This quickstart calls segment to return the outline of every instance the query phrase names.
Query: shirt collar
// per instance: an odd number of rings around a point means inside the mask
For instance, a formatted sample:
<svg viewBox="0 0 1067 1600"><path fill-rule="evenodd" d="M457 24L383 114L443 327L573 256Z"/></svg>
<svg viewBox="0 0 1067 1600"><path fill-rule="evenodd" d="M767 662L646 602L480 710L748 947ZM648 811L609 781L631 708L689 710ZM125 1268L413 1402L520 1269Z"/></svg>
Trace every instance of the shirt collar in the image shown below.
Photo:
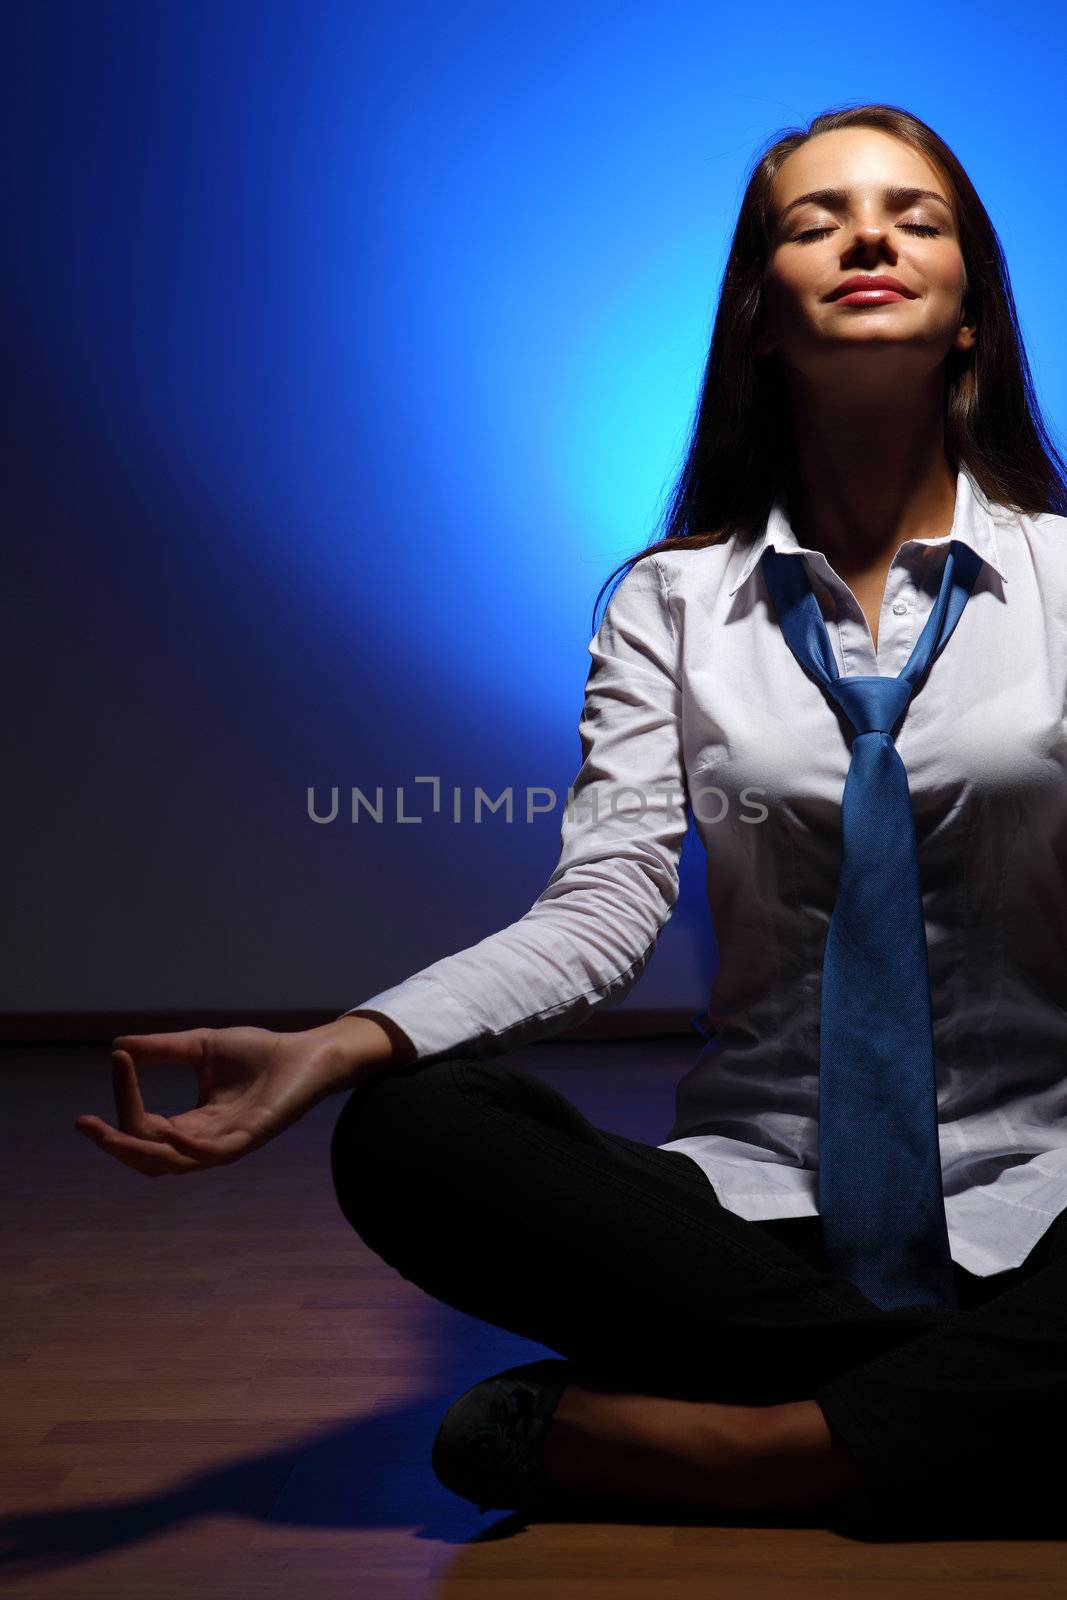
<svg viewBox="0 0 1067 1600"><path fill-rule="evenodd" d="M934 547L948 545L952 539L966 544L1004 580L1005 576L998 548L995 525L1006 520L1006 509L990 501L967 469L961 467L957 475L955 508L951 531L945 536L914 539L905 543ZM784 491L779 491L762 531L753 542L735 546L732 555L736 573L726 592L733 595L755 570L766 548L771 547L781 552L811 555L819 565L828 564L822 552L801 546L790 524L786 510Z"/></svg>

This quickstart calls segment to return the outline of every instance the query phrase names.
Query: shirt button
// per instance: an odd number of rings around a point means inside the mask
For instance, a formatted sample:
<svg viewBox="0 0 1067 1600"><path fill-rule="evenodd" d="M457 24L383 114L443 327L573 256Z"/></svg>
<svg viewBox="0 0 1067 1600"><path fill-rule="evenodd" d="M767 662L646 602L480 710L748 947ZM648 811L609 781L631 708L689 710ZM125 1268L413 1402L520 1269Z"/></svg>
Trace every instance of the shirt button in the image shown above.
<svg viewBox="0 0 1067 1600"><path fill-rule="evenodd" d="M903 615L908 611L909 607L908 603L902 600L899 600L892 605L892 611L897 615Z"/></svg>

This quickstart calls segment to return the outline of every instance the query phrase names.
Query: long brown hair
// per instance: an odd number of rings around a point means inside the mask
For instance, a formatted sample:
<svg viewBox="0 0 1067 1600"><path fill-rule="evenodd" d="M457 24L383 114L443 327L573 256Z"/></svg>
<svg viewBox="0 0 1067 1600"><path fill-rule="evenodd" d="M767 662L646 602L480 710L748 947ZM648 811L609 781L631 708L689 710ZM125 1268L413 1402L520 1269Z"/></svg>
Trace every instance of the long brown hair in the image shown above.
<svg viewBox="0 0 1067 1600"><path fill-rule="evenodd" d="M970 351L950 350L945 360L945 451L956 470L965 465L989 499L1027 513L1067 514L1065 466L1050 438L1034 389L1002 247L995 229L964 168L947 144L922 120L895 106L878 103L822 112L807 125L775 136L755 162L746 187L724 272L709 352L684 460L655 541L616 567L602 586L593 607L593 629L603 592L640 560L658 550L693 547L753 537L765 523L779 488L796 482L791 422L783 374L776 358L757 358L753 344L763 311L764 283L771 251L772 189L782 164L792 151L819 134L858 125L882 130L917 148L943 173L954 194L967 287L964 301L977 320L980 335Z"/></svg>

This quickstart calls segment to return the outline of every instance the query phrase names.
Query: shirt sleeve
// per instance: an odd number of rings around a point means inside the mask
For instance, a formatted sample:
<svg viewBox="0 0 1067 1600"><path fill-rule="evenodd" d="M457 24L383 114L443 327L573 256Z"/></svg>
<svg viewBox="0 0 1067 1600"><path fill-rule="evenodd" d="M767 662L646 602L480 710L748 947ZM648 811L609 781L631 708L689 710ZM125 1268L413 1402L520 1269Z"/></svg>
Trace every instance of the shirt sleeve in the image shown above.
<svg viewBox="0 0 1067 1600"><path fill-rule="evenodd" d="M411 1040L418 1060L452 1054L490 1056L573 1027L599 1006L621 1000L644 970L679 896L678 863L688 824L688 800L682 744L678 642L663 575L655 556L644 556L628 572L615 591L589 648L591 659L579 729L582 762L563 813L560 858L543 892L519 920L351 1008L345 1015L373 1012L391 1018Z"/></svg>

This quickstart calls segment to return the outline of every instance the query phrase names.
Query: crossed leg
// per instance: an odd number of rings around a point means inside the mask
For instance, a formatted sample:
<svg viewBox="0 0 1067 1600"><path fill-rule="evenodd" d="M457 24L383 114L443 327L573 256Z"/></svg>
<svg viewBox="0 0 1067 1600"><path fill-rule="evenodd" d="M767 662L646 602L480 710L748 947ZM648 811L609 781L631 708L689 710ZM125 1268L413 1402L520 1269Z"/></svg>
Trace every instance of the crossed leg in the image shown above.
<svg viewBox="0 0 1067 1600"><path fill-rule="evenodd" d="M605 1491L605 1474L644 1499L649 1488L696 1504L823 1505L881 1476L881 1389L863 1387L867 1369L884 1385L896 1359L977 1315L922 1306L882 1312L849 1283L788 1248L771 1229L728 1212L695 1162L597 1128L550 1085L498 1058L417 1063L374 1078L352 1093L342 1109L330 1148L334 1183L342 1212L371 1249L436 1299L556 1351L576 1364L576 1383L563 1395L546 1443L545 1470L563 1485ZM906 1479L910 1470L902 1434L894 1433L893 1469ZM922 1436L924 1420L912 1410L909 1425Z"/></svg>

